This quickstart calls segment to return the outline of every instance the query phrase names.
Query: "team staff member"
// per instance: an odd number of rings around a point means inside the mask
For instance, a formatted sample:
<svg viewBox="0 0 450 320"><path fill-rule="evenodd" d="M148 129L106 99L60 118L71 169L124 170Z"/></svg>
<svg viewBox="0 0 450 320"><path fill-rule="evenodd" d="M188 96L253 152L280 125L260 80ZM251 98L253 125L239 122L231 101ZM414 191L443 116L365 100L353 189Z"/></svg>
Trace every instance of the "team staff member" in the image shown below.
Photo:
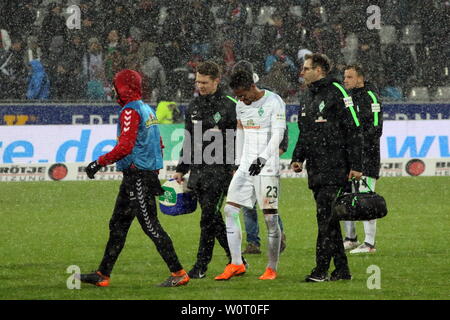
<svg viewBox="0 0 450 320"><path fill-rule="evenodd" d="M171 273L170 277L159 286L172 287L188 284L189 278L179 261L171 240L158 221L156 208L155 197L164 193L159 182L157 171L163 167L162 153L160 143L160 135L156 117L154 111L142 101L142 79L138 72L131 70L123 70L116 74L114 81L114 87L121 108L118 129L118 142L113 150L90 163L86 169L86 173L90 179L94 179L96 172L107 165L117 162L117 169L123 172L123 178L117 198L113 214L109 224L110 234L103 258L97 271L89 274L81 274L79 277L81 281L99 286L109 286L110 276L116 261L124 246L129 227L136 216L147 236L154 242L159 253L167 265Z"/></svg>
<svg viewBox="0 0 450 320"><path fill-rule="evenodd" d="M336 269L332 272L330 280L350 280L351 276L343 245L339 221L332 216L332 204L339 189L345 186L349 179L354 178L359 179L362 175L362 138L356 112L343 87L328 75L331 69L331 63L326 55L316 53L311 55L306 55L301 74L309 90L298 116L299 137L293 155L291 166L295 172L301 172L305 159L308 176L308 186L312 191L316 202L317 212L318 234L316 248L316 266L304 280L308 282L320 282L328 280L328 269L333 258Z"/></svg>
<svg viewBox="0 0 450 320"><path fill-rule="evenodd" d="M365 184L360 183L359 190L362 192L371 190L375 192L375 185L376 181L379 177L380 165L380 138L382 134L383 117L380 102L377 96L375 87L365 80L365 76L361 66L355 64L347 66L344 70L344 85L346 89L350 91L354 104L357 108L359 118L361 122L362 131L364 136L364 146L363 171ZM365 240L360 246L356 234L354 221L348 221L344 222L346 237L344 240L344 249L353 249L349 253L375 253L376 219L363 222L365 234Z"/></svg>
<svg viewBox="0 0 450 320"><path fill-rule="evenodd" d="M188 186L195 194L200 204L202 212L200 223L201 232L196 262L188 274L192 278L196 279L205 278L207 267L211 260L216 239L225 251L227 256L231 259L228 243L225 224L220 210L235 168L234 163L234 133L236 129L236 120L235 103L227 96L219 85L221 81L220 67L215 62L207 61L198 66L196 74L196 84L200 93L187 107L185 118L185 135L182 153L174 178L181 184L184 175L190 171ZM222 137L221 149L212 151L210 144L217 144L219 140L209 141L203 137L219 133Z"/></svg>

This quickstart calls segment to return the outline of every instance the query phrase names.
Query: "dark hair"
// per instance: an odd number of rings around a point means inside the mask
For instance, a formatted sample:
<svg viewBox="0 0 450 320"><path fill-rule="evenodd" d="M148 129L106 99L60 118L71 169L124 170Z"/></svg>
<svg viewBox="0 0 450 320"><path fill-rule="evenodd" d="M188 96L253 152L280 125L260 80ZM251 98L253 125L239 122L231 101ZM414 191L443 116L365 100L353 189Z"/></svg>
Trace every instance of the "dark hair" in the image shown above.
<svg viewBox="0 0 450 320"><path fill-rule="evenodd" d="M249 72L253 74L254 72L254 68L251 62L245 60L241 60L234 65L232 69L232 73L234 73L240 71L245 71Z"/></svg>
<svg viewBox="0 0 450 320"><path fill-rule="evenodd" d="M344 71L346 70L353 69L355 70L358 76L360 76L365 77L365 73L361 65L359 64L349 64L351 65L347 65L344 69Z"/></svg>
<svg viewBox="0 0 450 320"><path fill-rule="evenodd" d="M332 66L331 63L330 59L324 54L318 53L312 53L314 54L309 54L305 55L304 61L311 59L312 61L312 67L314 68L319 67L323 70L326 75L330 72Z"/></svg>
<svg viewBox="0 0 450 320"><path fill-rule="evenodd" d="M239 70L231 74L230 84L229 85L232 90L240 88L248 89L254 84L253 75L253 74L247 71L243 70Z"/></svg>
<svg viewBox="0 0 450 320"><path fill-rule="evenodd" d="M221 77L221 72L220 68L218 64L212 61L207 61L198 65L197 69L196 71L202 75L210 76L212 79L216 79Z"/></svg>

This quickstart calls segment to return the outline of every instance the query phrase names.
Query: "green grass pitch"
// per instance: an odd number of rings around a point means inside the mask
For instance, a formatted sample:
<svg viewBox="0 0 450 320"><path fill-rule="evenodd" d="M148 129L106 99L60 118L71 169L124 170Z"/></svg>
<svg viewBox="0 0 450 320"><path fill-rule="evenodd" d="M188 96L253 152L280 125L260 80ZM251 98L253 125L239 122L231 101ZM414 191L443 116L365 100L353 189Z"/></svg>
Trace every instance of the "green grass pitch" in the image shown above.
<svg viewBox="0 0 450 320"><path fill-rule="evenodd" d="M113 272L111 286L103 289L83 284L79 290L67 289L67 268L72 265L78 265L82 272L90 272L98 266L107 240L108 226L119 184L117 181L0 183L0 299L204 299L253 299L286 300L311 299L449 299L450 277L449 241L450 237L450 177L407 177L403 178L382 178L377 185L377 191L385 196L390 213L378 222L377 238L377 253L370 255L348 256L354 280L345 282L310 284L300 282L314 265L316 232L315 205L305 179L282 179L282 191L280 209L287 237L287 248L280 258L278 279L274 281L262 281L257 278L264 270L267 259L266 254L247 256L251 267L245 275L225 282L217 282L212 279L223 271L226 261L225 253L216 242L214 255L205 279L191 281L187 286L178 288L160 288L154 287L168 276L167 268L157 253L152 242L145 236L136 220L131 227L126 244ZM180 259L186 270L194 264L198 244L200 215L198 211L193 214L175 217L159 214L161 222L171 236ZM368 278L375 275L369 271L372 265L379 267L381 289L368 289ZM266 252L266 230L262 217L259 221L263 243L262 250ZM359 237L363 239L363 228L360 222L356 224Z"/></svg>

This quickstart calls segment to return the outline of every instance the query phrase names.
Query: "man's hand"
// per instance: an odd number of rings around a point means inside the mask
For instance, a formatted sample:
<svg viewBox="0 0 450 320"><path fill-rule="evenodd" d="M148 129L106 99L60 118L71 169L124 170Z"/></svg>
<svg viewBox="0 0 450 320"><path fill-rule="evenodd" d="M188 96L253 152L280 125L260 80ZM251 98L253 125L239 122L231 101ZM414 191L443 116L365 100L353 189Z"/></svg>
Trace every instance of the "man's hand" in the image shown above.
<svg viewBox="0 0 450 320"><path fill-rule="evenodd" d="M363 174L362 172L351 170L349 174L348 179L350 180L354 178L359 181L361 178Z"/></svg>
<svg viewBox="0 0 450 320"><path fill-rule="evenodd" d="M176 172L173 176L173 179L175 179L179 185L180 184L183 182L184 178L183 179L184 174L180 172Z"/></svg>
<svg viewBox="0 0 450 320"><path fill-rule="evenodd" d="M258 157L257 159L253 161L249 168L249 172L251 176L255 176L259 174L264 166L265 166L267 160L261 157Z"/></svg>
<svg viewBox="0 0 450 320"><path fill-rule="evenodd" d="M303 168L303 163L299 162L294 162L291 164L291 168L294 172L298 173L302 172Z"/></svg>
<svg viewBox="0 0 450 320"><path fill-rule="evenodd" d="M86 173L89 178L90 179L94 179L95 174L103 167L96 161L92 161L86 168Z"/></svg>

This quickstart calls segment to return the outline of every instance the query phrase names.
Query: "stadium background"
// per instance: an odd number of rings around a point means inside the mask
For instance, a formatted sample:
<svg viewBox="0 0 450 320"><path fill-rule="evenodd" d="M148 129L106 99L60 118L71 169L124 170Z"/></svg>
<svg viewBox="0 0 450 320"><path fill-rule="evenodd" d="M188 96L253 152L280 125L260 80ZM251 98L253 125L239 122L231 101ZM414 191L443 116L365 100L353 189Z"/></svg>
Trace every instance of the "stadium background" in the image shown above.
<svg viewBox="0 0 450 320"><path fill-rule="evenodd" d="M87 181L83 168L96 156L108 150L114 144L118 107L107 102L110 83L103 78L94 80L104 83L104 96L87 102L82 81L77 85L82 99L67 96L76 92L56 70L61 67L80 75L80 69L69 68L73 60L64 59L73 49L71 42L77 35L75 30L65 41L65 47L57 46L66 30L56 32L45 19L55 7L55 1L2 1L2 45L7 53L15 52L19 63L37 41L44 51L41 58L51 77L55 89L48 101L26 100L27 70L13 65L7 71L22 77L20 81L12 81L9 76L2 78L0 115L0 299L280 299L448 299L450 199L450 115L448 59L442 35L448 30L442 22L448 12L448 1L433 1L434 6L423 7L421 1L376 1L389 16L384 16L376 41L369 37L370 52L366 57L384 70L380 89L395 88L402 94L386 97L384 107L386 128L382 141L385 151L377 191L387 199L389 214L379 222L376 254L348 258L354 279L351 283L331 283L315 286L299 283L313 265L316 229L314 201L304 179L291 179L305 174L293 174L288 168L289 156L296 139L296 112L301 93L298 89L287 93L290 149L283 157L283 194L280 209L285 225L289 245L281 258L279 282L261 283L255 279L266 263L263 256L248 257L252 268L244 278L221 285L210 279L223 270L224 254L217 249L206 279L175 291L155 290L152 284L159 283L167 271L137 224L133 224L127 244L114 272L112 286L106 290L84 287L80 290L68 290L68 266L75 265L87 272L95 268L107 237L109 220L120 177L113 166L100 172L95 181ZM366 7L373 1L321 1L307 1L274 1L243 1L252 5L244 27L245 32L243 52L234 52L234 58L253 58L258 71L262 76L265 56L256 56L263 37L277 8L306 19L306 38L317 31L334 39L338 34L330 31L334 16L343 21L347 47L340 48L345 58L359 57L362 46L353 46L356 38L366 40ZM174 218L161 215L161 221L171 235L185 267L193 263L199 230L197 213ZM101 26L103 20L125 22L113 27L126 34L123 55L133 57L132 49L136 42L149 40L134 29L126 31L130 20L113 11L109 1L86 1L89 20ZM182 124L161 126L166 146L165 166L160 179L169 178L174 169ZM181 71L175 75L189 86L173 93L169 100L186 101L192 97L192 70L199 56L174 54L172 58L182 56ZM219 41L223 41L229 17L219 11L222 1L213 1ZM375 290L368 288L369 266L378 266L381 270L381 289ZM164 48L167 23L174 16L163 10L165 1L154 1L165 15L157 27ZM362 7L361 31L352 30L352 6ZM40 16L36 21L9 18L25 7ZM210 44L218 50L220 63L226 67L225 59L231 57L220 42ZM94 34L85 28L80 36L84 47L82 58ZM141 9L111 1L115 5L142 15ZM301 43L315 52L324 43ZM106 49L107 29L98 38ZM295 44L289 50L294 60L299 47ZM4 30L9 32L11 42L8 46ZM335 53L334 47L324 47L325 52ZM358 223L358 233L362 235L362 226ZM299 85L293 77L294 90ZM260 228L264 234L265 226L261 223ZM341 15L332 15L336 9ZM66 103L67 98L77 102ZM231 10L232 16L240 12ZM66 1L76 4L81 1ZM177 37L188 37L180 33Z"/></svg>

